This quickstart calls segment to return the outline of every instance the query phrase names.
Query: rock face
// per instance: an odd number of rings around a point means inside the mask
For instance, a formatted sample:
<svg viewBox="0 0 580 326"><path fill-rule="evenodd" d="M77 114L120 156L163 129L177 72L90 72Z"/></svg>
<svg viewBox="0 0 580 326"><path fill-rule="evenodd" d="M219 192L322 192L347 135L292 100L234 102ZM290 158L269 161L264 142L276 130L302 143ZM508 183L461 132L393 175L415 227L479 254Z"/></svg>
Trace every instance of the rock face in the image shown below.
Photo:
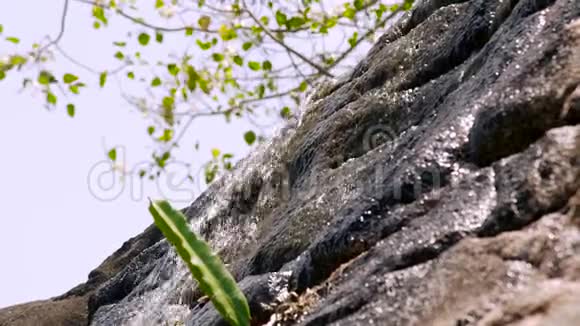
<svg viewBox="0 0 580 326"><path fill-rule="evenodd" d="M283 132L240 163L235 172L222 178L185 210L194 230L202 234L226 261L250 301L254 323L314 325L580 325L580 153L580 0L434 0L421 2L383 35L350 77L327 86L309 102L298 128ZM88 283L56 299L0 310L0 325L133 325L182 324L191 325L221 325L225 324L194 284L182 263L153 227L126 244L90 276ZM46 321L53 313L62 323Z"/></svg>

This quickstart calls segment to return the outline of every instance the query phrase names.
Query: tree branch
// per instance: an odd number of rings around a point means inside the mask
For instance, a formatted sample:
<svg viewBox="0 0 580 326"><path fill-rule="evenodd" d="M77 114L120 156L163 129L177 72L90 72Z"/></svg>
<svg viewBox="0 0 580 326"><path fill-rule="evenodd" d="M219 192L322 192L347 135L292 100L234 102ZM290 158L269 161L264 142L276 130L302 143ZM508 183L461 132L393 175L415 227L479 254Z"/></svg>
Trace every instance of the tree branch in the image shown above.
<svg viewBox="0 0 580 326"><path fill-rule="evenodd" d="M244 6L244 10L261 29L273 40L285 49L298 57L302 60L307 63L318 71L322 74L331 77L335 77L328 70L316 63L312 61L302 54L289 46L279 39L264 25L262 23L251 11L247 9L247 6L244 0L242 0L243 6Z"/></svg>
<svg viewBox="0 0 580 326"><path fill-rule="evenodd" d="M72 63L89 72L96 75L100 74L100 72L81 62L74 58L65 51L62 47L55 43L54 46L55 48L61 55ZM107 73L111 76L116 74L120 72L128 66L130 65L128 64L123 64Z"/></svg>
<svg viewBox="0 0 580 326"><path fill-rule="evenodd" d="M74 64L87 71L94 74L99 74L99 72L87 65L77 60L71 56L61 48L58 44L54 44L55 47L58 52L65 58Z"/></svg>
<svg viewBox="0 0 580 326"><path fill-rule="evenodd" d="M294 68L303 79L307 80L306 76L303 74L300 68L296 63L294 60L293 56L292 58L292 54L290 51L286 51L286 52L288 55L290 62L291 60L292 65Z"/></svg>
<svg viewBox="0 0 580 326"><path fill-rule="evenodd" d="M117 8L113 8L109 5L96 2L89 0L73 0L77 2L99 7L109 10L114 10L118 14L123 17L137 24L153 30L165 32L182 32L188 30L199 32L214 34L219 34L219 30L211 29L204 29L192 26L174 27L168 27L155 25L147 22L139 18L134 17L121 10ZM279 29L274 32L280 32L285 33L290 32L294 32L294 30L283 29ZM252 28L240 26L239 29L248 30Z"/></svg>
<svg viewBox="0 0 580 326"><path fill-rule="evenodd" d="M60 28L59 32L56 38L55 38L38 50L37 59L39 58L41 53L47 49L49 47L56 44L61 40L63 36L65 31L66 19L68 11L69 0L65 0L63 9L61 17Z"/></svg>

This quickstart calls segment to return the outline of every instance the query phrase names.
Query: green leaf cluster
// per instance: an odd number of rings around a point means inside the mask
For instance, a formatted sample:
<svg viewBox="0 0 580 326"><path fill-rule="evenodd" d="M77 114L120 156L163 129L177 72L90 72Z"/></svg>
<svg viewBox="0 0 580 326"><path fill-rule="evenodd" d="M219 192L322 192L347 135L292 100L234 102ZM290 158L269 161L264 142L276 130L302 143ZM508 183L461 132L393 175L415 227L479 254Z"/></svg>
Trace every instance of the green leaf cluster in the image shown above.
<svg viewBox="0 0 580 326"><path fill-rule="evenodd" d="M21 76L24 89L36 89L46 107L57 108L69 117L76 117L81 109L76 97L85 95L87 89L112 91L118 86L125 100L147 120L145 136L154 144L151 155L151 176L163 172L168 159L175 155L174 150L183 146L189 118L202 119L212 116L221 116L226 123L236 119L290 119L309 87L322 77L340 74L358 55L362 44L370 44L394 14L412 8L413 0L401 0L393 4L369 0L304 0L252 2L233 1L228 5L212 2L194 1L193 5L178 1L156 0L149 5L131 1L121 4L114 0L80 3L88 6L89 22L95 29L118 28L109 41L111 60L102 60L102 65L91 67L69 55L54 55L67 53L59 39L52 37L53 42L42 39L27 50L22 50L26 43L12 34L3 34L9 29L0 24L1 41L12 53L0 60L0 82L12 76ZM206 179L208 183L231 167L232 159L221 156L206 165ZM256 128L241 135L250 147L263 140L263 130ZM61 71L55 61L70 60L67 71ZM328 46L339 34L344 40L339 47ZM92 42L86 42L87 51L98 50ZM69 19L65 29L76 28ZM150 15L152 11L159 16L154 19ZM112 24L118 21L130 24Z"/></svg>

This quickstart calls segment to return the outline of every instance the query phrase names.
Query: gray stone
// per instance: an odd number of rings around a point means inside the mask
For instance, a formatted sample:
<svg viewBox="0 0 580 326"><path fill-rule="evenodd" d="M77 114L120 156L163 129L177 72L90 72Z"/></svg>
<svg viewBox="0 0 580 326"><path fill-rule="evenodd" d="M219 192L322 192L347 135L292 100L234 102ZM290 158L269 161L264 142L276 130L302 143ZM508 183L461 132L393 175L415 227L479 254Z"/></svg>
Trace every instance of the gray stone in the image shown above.
<svg viewBox="0 0 580 326"><path fill-rule="evenodd" d="M249 300L255 323L317 325L579 325L580 293L580 117L580 2L576 0L426 0L388 29L348 78L341 79L312 98L296 129L287 129L240 162L233 173L219 179L185 211L194 230L204 236L225 260ZM164 240L155 239L135 252L88 290L75 290L86 297L92 325L153 325L180 322L190 325L222 325L222 320L191 279L185 267ZM0 325L8 312L0 310Z"/></svg>

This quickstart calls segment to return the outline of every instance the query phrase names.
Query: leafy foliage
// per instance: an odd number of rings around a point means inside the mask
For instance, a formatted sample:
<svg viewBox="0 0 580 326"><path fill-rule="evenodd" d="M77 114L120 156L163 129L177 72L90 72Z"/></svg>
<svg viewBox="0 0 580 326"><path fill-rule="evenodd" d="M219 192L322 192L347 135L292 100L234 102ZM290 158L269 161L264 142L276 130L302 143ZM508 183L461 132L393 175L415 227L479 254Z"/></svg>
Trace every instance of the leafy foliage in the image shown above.
<svg viewBox="0 0 580 326"><path fill-rule="evenodd" d="M234 0L214 2L199 0L155 0L151 6L148 2L104 0L62 0L63 8L60 34L35 45L27 51L15 50L0 59L0 82L13 75L22 77L22 84L25 89L41 90L45 95L43 100L47 108L63 109L71 118L81 114L83 109L72 104L76 96L82 96L84 87L111 88L109 80L114 76L122 81L123 89L142 90L134 92L123 92L123 98L140 111L147 122L145 133L155 145L150 170L140 174L154 176L162 172L167 162L159 158L175 156L171 154L183 142L182 137L195 118L222 117L228 122L235 118L247 118L256 128L241 135L248 145L252 146L267 136L270 126L286 119L292 119L305 91L322 76L333 76L348 71L373 41L378 31L400 12L411 8L413 0L393 0L389 4L376 0L319 0L257 1ZM65 24L70 1L89 6L92 25L96 32L110 27L112 20L129 20L132 24L131 29L114 35L127 35L122 38L111 40L111 56L118 65L107 69L87 67L66 53L59 43L67 28L75 29ZM20 39L12 35L5 35L10 26L0 25L0 42L19 50ZM55 60L70 60L71 71L56 71ZM221 164L209 166L206 182L221 170ZM161 58L150 55L149 48L164 53ZM36 71L37 75L27 75L24 71ZM179 44L188 44L184 49L177 49ZM21 69L33 65L36 69Z"/></svg>
<svg viewBox="0 0 580 326"><path fill-rule="evenodd" d="M167 201L150 202L149 210L152 215L157 226L176 250L188 267L192 275L198 282L201 289L210 299L223 318L233 325L245 326L250 324L250 310L246 299L233 278L219 258L213 253L207 243L200 239L189 229L185 216L171 207Z"/></svg>

